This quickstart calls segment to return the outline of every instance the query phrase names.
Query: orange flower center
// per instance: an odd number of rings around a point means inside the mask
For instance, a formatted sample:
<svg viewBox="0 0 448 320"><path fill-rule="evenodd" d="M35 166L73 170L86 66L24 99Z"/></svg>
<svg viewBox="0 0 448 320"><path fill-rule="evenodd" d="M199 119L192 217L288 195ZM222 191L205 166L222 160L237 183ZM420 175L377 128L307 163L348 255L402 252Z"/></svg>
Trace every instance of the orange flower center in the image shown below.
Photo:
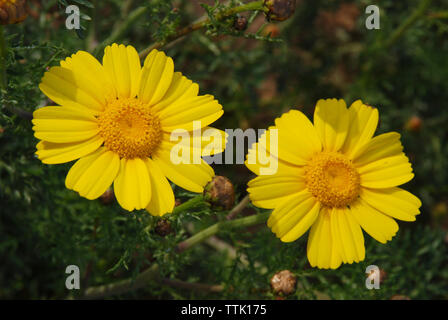
<svg viewBox="0 0 448 320"><path fill-rule="evenodd" d="M352 162L343 155L337 152L331 152L325 151L316 154L311 158L305 167L305 174L306 186L313 196L325 206L332 208L335 207L345 207L355 200L359 196L360 182L360 176Z"/></svg>
<svg viewBox="0 0 448 320"><path fill-rule="evenodd" d="M110 99L105 109L98 117L98 122L100 131L99 133L104 140L105 147L116 153L122 158L132 159L135 158L143 158L151 156L159 146L162 140L162 127L159 119L149 106L136 98L119 98L117 99Z"/></svg>

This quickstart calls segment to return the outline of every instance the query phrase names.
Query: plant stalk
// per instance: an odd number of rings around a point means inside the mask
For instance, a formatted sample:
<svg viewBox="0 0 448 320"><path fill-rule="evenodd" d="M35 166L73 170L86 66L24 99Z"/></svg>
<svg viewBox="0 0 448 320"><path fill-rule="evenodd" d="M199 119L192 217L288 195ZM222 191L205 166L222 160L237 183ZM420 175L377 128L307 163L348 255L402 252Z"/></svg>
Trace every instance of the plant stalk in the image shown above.
<svg viewBox="0 0 448 320"><path fill-rule="evenodd" d="M0 93L3 94L7 87L6 61L7 49L5 37L4 32L4 27L0 25Z"/></svg>
<svg viewBox="0 0 448 320"><path fill-rule="evenodd" d="M153 49L158 49L164 46L170 42L174 41L204 27L211 22L210 18L203 16L188 26L181 29L175 34L164 41L156 42L145 49L139 53L141 59L145 58ZM218 21L238 13L249 11L262 11L266 12L266 8L264 4L264 0L258 0L245 4L225 10L222 12L215 15L214 19Z"/></svg>

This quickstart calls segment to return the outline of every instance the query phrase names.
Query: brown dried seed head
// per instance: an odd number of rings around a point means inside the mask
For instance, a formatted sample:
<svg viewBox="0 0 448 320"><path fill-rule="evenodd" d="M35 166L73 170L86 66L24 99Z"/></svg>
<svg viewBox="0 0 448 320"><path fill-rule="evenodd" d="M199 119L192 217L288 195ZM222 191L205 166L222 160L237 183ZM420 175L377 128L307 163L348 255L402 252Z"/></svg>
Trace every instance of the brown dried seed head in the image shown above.
<svg viewBox="0 0 448 320"><path fill-rule="evenodd" d="M271 279L270 283L273 291L277 294L289 295L292 294L295 290L297 279L289 270L284 270L275 274Z"/></svg>
<svg viewBox="0 0 448 320"><path fill-rule="evenodd" d="M294 14L296 6L296 0L265 0L264 4L268 10L266 14L268 21L283 21L288 19Z"/></svg>
<svg viewBox="0 0 448 320"><path fill-rule="evenodd" d="M155 228L155 232L159 235L163 237L164 237L173 232L173 230L170 222L164 219L162 219L158 221Z"/></svg>
<svg viewBox="0 0 448 320"><path fill-rule="evenodd" d="M233 206L235 201L235 193L233 185L229 179L225 177L221 176L215 176L206 186L204 189L204 196L205 200L209 202L213 206L226 210L230 210Z"/></svg>

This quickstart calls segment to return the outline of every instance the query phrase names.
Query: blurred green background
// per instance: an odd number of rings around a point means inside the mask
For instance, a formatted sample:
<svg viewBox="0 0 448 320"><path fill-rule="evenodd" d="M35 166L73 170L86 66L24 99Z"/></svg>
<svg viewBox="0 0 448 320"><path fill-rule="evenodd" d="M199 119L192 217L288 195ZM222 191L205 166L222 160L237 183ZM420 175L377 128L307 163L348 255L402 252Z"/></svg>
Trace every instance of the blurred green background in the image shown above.
<svg viewBox="0 0 448 320"><path fill-rule="evenodd" d="M424 203L415 223L399 222L400 229L396 237L385 246L366 236L366 259L362 263L342 266L335 271L311 269L306 257L306 235L294 243L281 243L265 225L237 231L227 230L218 234L218 238L232 246L233 257L204 243L180 255L172 249L189 235L186 225L191 224L198 230L224 218L227 212L214 209L205 203L193 210L165 217L174 231L164 237L155 231L160 220L143 211L127 213L116 202L90 201L65 188L64 181L70 165L43 165L34 155L36 143L27 112L50 103L37 87L45 70L78 50L91 50L111 35L111 31L141 6L148 6L147 12L118 39L119 43L131 44L140 51L154 42L167 40L179 29L205 14L204 2L212 14L221 10L214 1L161 0L141 1L38 1L29 1L29 16L24 23L5 27L8 45L7 64L8 89L1 101L0 132L0 299L61 299L81 296L85 288L134 277L155 262L160 266L160 276L142 289L109 298L156 299L311 299L320 298L343 299L389 299L395 295L404 295L412 299L448 299L448 293L448 67L448 4L447 0L419 1L369 0L347 1L332 0L298 1L294 16L282 22L267 22L263 13L241 13L250 21L246 31L235 30L233 16L209 26L163 48L175 60L175 68L200 85L201 93L213 94L224 107L225 115L214 125L219 128L268 128L275 118L291 108L298 108L311 117L317 100L321 98L344 98L349 104L358 98L380 110L380 123L377 133L396 131L401 133L405 151L413 164L415 178L404 187L418 196ZM235 186L238 201L245 196L246 183L253 177L245 165L214 165L215 172L229 178ZM269 280L277 271L288 269L297 276L297 291L286 297L273 294ZM80 32L65 29L65 4L78 4L84 15ZM365 268L373 263L385 271L380 291L365 289ZM71 264L79 265L81 272L81 290L69 291L65 288L65 267ZM367 30L365 8L371 4L377 4L381 11L381 30ZM217 292L181 288L166 279L221 286ZM194 195L175 187L176 198L182 203ZM261 211L249 205L241 214L247 216ZM409 21L423 1L430 6ZM397 32L406 20L410 23L401 33Z"/></svg>

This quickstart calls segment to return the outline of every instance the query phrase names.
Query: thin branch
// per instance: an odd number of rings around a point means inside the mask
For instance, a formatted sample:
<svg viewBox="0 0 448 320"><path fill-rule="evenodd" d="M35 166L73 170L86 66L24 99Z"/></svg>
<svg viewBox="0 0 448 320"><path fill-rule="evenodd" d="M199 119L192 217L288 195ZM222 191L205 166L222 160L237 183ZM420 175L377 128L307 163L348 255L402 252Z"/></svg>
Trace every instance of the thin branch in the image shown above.
<svg viewBox="0 0 448 320"><path fill-rule="evenodd" d="M219 222L199 232L188 239L178 244L175 250L180 253L188 250L197 244L205 240L219 232L220 230L231 229L238 229L263 223L269 218L270 212L258 214L234 220L226 221Z"/></svg>
<svg viewBox="0 0 448 320"><path fill-rule="evenodd" d="M4 34L4 27L0 25L0 93L2 93L7 87L6 65L6 59L7 49L6 42Z"/></svg>
<svg viewBox="0 0 448 320"><path fill-rule="evenodd" d="M235 218L239 213L241 213L244 208L249 204L250 200L249 196L247 194L240 203L232 209L226 217L227 220L231 220Z"/></svg>
<svg viewBox="0 0 448 320"><path fill-rule="evenodd" d="M425 15L426 11L430 5L432 0L423 0L410 16L397 28L383 45L383 49L386 49L393 45L413 24L423 16Z"/></svg>
<svg viewBox="0 0 448 320"><path fill-rule="evenodd" d="M159 274L159 266L154 263L151 267L139 275L134 279L127 279L106 285L88 288L85 292L84 298L89 299L96 299L111 295L120 294L131 291L136 290L145 286L151 281L157 281ZM265 222L271 213L267 212L268 213L259 214L230 221L219 222L214 225L199 232L188 239L180 243L176 247L176 252L180 253L192 248L195 245L200 243L216 233L220 230L227 229L236 229L243 228L259 224Z"/></svg>
<svg viewBox="0 0 448 320"><path fill-rule="evenodd" d="M162 278L161 283L168 286L177 288L190 290L203 292L218 293L223 291L224 287L221 285L213 285L198 283L192 283L178 280L170 279L163 279Z"/></svg>
<svg viewBox="0 0 448 320"><path fill-rule="evenodd" d="M102 298L106 296L112 295L116 295L139 289L145 286L149 283L156 280L159 276L159 267L157 264L153 264L152 266L140 274L134 279L131 278L119 281L111 284L88 288L85 292L84 299L97 299Z"/></svg>
<svg viewBox="0 0 448 320"><path fill-rule="evenodd" d="M211 22L210 18L206 14L188 26L181 29L176 33L167 39L163 41L157 42L151 45L139 53L141 59L145 58L153 49L158 49L164 46L170 42L174 41L183 37L206 26ZM267 10L264 4L264 0L258 0L245 4L235 7L227 9L222 12L218 13L214 18L215 20L220 21L235 14L247 11L266 11Z"/></svg>
<svg viewBox="0 0 448 320"><path fill-rule="evenodd" d="M148 11L148 7L139 7L133 11L129 14L126 20L116 26L111 35L100 44L96 47L93 53L96 57L105 47L115 42L119 39L123 37L123 36L135 23L138 20Z"/></svg>

